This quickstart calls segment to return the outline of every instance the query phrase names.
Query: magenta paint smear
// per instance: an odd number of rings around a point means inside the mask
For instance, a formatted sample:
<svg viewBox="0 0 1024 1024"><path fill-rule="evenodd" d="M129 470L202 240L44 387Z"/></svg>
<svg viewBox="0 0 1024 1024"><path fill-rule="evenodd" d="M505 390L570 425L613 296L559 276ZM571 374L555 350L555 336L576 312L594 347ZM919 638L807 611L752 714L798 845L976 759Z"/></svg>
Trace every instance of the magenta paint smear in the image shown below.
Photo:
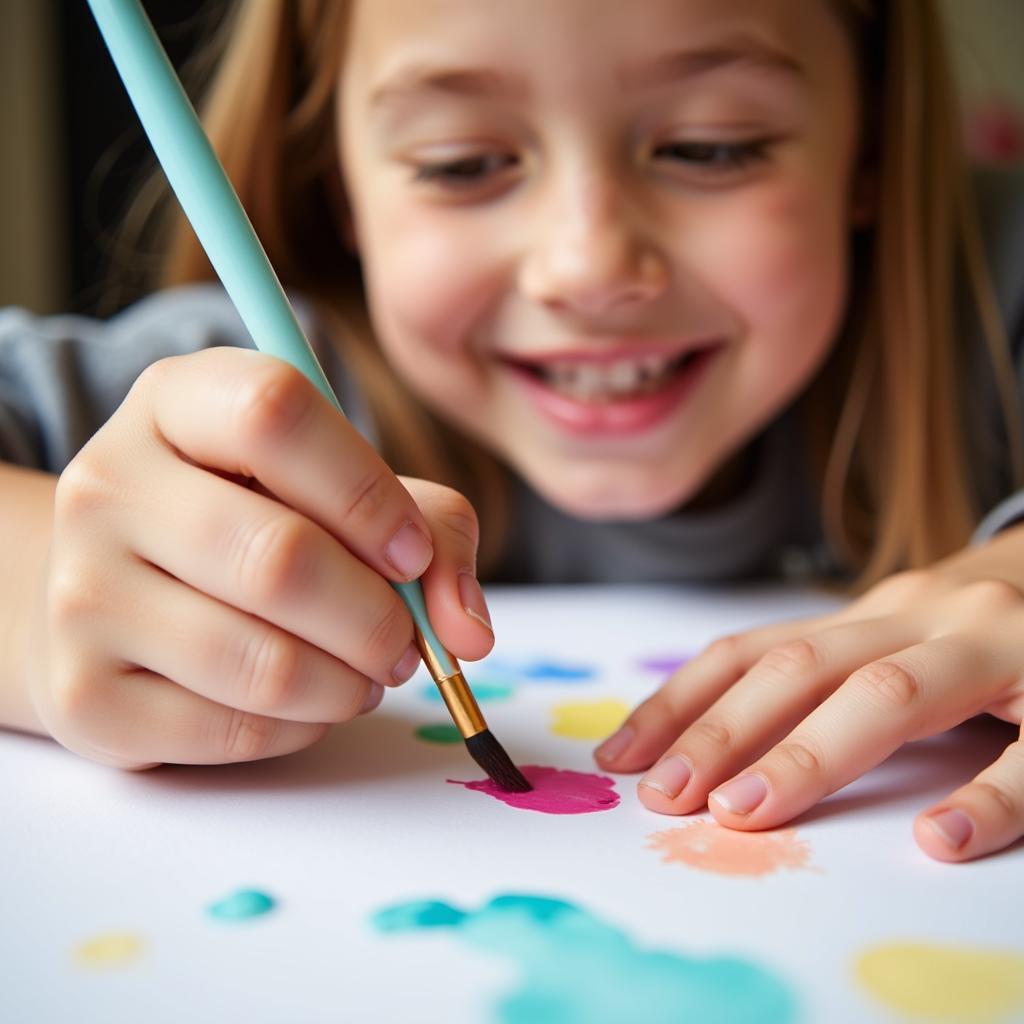
<svg viewBox="0 0 1024 1024"><path fill-rule="evenodd" d="M531 792L521 793L507 792L499 787L489 778L467 782L448 779L449 783L462 785L471 790L483 793L516 808L550 814L581 814L610 810L619 804L620 798L614 787L614 780L605 776L545 766L527 765L519 767L534 788Z"/></svg>

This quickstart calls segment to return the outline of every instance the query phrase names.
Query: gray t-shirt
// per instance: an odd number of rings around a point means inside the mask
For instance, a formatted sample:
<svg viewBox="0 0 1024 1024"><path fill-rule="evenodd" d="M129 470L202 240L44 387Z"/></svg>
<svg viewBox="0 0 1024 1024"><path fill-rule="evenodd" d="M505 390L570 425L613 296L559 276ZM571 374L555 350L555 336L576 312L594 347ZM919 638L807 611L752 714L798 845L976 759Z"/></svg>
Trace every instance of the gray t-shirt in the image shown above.
<svg viewBox="0 0 1024 1024"><path fill-rule="evenodd" d="M513 482L509 536L495 579L513 582L593 582L714 581L767 576L801 577L834 571L836 566L823 538L815 496L804 461L804 447L794 415L787 410L753 444L753 471L746 487L726 504L701 513L684 507L662 518L637 522L583 522L569 518L519 482ZM248 335L224 292L213 284L157 293L105 322L74 316L38 318L18 309L0 310L0 460L59 472L115 410L143 368L163 357L223 345L252 347ZM989 173L979 177L982 223L999 301L1024 392L1024 174ZM984 467L977 485L986 513L975 536L979 540L1024 517L1024 491L1011 493L1009 470L998 435L995 393L979 337L976 379L968 395L977 439L971 465ZM309 309L299 302L296 310L350 419L372 440L372 424L333 347L325 342Z"/></svg>

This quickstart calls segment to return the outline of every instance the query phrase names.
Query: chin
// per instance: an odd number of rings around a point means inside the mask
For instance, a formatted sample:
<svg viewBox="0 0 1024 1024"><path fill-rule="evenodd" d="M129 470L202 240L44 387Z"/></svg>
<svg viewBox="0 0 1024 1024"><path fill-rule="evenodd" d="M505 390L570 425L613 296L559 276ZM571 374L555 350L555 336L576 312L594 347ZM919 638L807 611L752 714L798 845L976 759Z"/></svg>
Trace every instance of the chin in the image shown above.
<svg viewBox="0 0 1024 1024"><path fill-rule="evenodd" d="M566 479L526 480L549 503L571 518L593 521L644 521L662 517L686 503L699 489L699 485L682 486L677 480L672 487L666 487L664 480L629 480L613 474L588 486L569 486Z"/></svg>

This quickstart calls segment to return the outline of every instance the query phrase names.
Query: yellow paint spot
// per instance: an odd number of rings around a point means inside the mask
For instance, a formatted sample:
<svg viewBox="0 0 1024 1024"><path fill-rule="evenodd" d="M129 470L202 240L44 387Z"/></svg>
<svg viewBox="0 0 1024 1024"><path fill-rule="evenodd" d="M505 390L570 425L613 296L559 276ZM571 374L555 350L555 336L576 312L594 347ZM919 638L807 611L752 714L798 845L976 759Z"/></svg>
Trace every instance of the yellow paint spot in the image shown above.
<svg viewBox="0 0 1024 1024"><path fill-rule="evenodd" d="M140 957L144 947L144 941L136 934L125 932L112 932L99 935L80 944L74 951L74 957L79 966L96 969L106 969L125 965Z"/></svg>
<svg viewBox="0 0 1024 1024"><path fill-rule="evenodd" d="M612 699L584 702L568 702L553 707L554 720L551 727L554 734L574 739L591 740L603 740L618 728L629 713L629 706L623 701Z"/></svg>
<svg viewBox="0 0 1024 1024"><path fill-rule="evenodd" d="M1024 1006L1024 956L1004 951L973 950L919 943L890 943L869 948L855 960L854 969L857 980L871 995L889 1008L912 1018L975 1024L995 1024Z"/></svg>

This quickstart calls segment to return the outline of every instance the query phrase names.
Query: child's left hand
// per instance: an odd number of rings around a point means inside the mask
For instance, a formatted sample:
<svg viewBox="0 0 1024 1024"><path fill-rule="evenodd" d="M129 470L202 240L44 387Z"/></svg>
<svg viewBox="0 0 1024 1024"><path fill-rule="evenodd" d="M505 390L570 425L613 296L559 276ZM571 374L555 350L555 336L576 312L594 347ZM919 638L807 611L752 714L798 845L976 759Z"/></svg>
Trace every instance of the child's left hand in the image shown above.
<svg viewBox="0 0 1024 1024"><path fill-rule="evenodd" d="M658 762L639 783L640 800L652 810L672 814L691 813L706 804L720 824L743 830L766 829L784 823L880 763L904 743L942 732L979 713L988 713L1019 724L1024 707L1024 527L1016 527L981 548L970 549L929 569L891 576L835 615L766 627L718 640L677 672L629 717L624 727L596 755L603 768L635 772ZM1024 739L1018 737L990 767L917 818L913 829L918 843L929 855L942 860L966 860L1003 848L1024 834Z"/></svg>

